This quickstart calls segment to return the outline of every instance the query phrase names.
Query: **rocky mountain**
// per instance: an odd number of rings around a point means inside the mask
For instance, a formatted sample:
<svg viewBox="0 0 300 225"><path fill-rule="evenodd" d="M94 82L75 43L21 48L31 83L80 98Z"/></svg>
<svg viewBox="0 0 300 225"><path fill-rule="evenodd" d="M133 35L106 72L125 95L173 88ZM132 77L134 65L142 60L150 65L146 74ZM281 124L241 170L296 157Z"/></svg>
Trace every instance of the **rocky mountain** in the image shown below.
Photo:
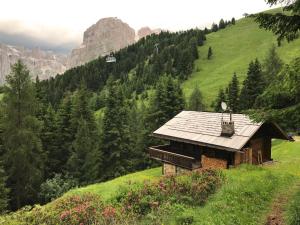
<svg viewBox="0 0 300 225"><path fill-rule="evenodd" d="M154 34L158 34L163 30L159 29L153 29L153 30L148 27L144 27L140 28L137 32L137 39L141 39L141 38L145 37L154 33Z"/></svg>
<svg viewBox="0 0 300 225"><path fill-rule="evenodd" d="M90 27L84 32L83 41L82 45L78 49L73 49L69 58L68 63L68 68L69 68L83 64L100 56L108 55L111 52L116 51L129 45L135 42L135 30L127 24L123 22L119 19L114 17L110 17L101 19L95 24Z"/></svg>
<svg viewBox="0 0 300 225"><path fill-rule="evenodd" d="M55 54L49 51L43 51L38 48L32 49L32 50L21 47L12 46L10 45L0 44L0 85L4 83L6 75L9 74L11 65L17 62L19 59L23 61L30 71L33 78L37 76L41 79L46 79L52 76L62 73L66 70L67 57L63 55Z"/></svg>

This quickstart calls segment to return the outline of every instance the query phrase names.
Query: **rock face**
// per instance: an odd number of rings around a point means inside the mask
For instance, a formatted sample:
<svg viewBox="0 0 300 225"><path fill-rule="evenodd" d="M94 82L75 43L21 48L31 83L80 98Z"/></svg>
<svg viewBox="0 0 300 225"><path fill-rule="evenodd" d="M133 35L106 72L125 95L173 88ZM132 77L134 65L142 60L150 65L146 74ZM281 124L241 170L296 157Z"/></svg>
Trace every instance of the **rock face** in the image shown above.
<svg viewBox="0 0 300 225"><path fill-rule="evenodd" d="M28 68L32 77L34 78L38 75L41 80L46 79L52 76L63 73L66 70L67 56L55 54L49 51L43 51L38 48L32 50L26 49L22 47L10 46L11 45L0 44L0 85L4 83L6 75L10 73L10 66L15 63L20 59Z"/></svg>
<svg viewBox="0 0 300 225"><path fill-rule="evenodd" d="M111 52L113 52L125 47L135 42L135 31L129 25L114 17L110 17L108 18L100 19L97 23L88 28L84 33L82 45L79 48L72 50L71 56L69 57L68 64L68 68L74 67L83 64L100 56L108 55Z"/></svg>
<svg viewBox="0 0 300 225"><path fill-rule="evenodd" d="M163 30L159 29L153 29L153 30L148 27L143 27L139 29L137 33L137 39L140 39L149 35L154 34L158 34Z"/></svg>

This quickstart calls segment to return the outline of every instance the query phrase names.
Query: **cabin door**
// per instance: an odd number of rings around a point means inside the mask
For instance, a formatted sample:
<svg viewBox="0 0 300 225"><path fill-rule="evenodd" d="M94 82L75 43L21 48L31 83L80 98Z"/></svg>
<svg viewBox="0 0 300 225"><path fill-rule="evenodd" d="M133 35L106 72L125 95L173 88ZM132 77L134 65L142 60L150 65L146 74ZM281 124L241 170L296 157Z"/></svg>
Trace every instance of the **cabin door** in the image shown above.
<svg viewBox="0 0 300 225"><path fill-rule="evenodd" d="M252 164L252 148L245 148L244 150L243 159L243 163Z"/></svg>
<svg viewBox="0 0 300 225"><path fill-rule="evenodd" d="M263 162L263 139L261 138L257 138L259 139L255 139L251 141L252 152L252 156L253 164L262 164Z"/></svg>

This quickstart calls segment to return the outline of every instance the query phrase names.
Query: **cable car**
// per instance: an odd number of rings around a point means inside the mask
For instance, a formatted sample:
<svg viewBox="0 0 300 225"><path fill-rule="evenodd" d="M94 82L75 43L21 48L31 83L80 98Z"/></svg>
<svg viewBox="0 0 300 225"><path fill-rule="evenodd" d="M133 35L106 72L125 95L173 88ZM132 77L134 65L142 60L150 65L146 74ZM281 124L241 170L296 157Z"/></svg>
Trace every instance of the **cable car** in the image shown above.
<svg viewBox="0 0 300 225"><path fill-rule="evenodd" d="M113 56L111 55L106 57L106 62L109 63L115 63L116 62L116 58Z"/></svg>

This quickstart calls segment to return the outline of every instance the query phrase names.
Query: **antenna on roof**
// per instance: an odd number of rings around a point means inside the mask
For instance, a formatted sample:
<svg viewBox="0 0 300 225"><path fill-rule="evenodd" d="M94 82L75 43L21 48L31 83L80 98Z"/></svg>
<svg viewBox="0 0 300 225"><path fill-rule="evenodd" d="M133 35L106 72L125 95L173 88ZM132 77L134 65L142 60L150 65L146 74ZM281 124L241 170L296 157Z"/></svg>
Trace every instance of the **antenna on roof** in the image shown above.
<svg viewBox="0 0 300 225"><path fill-rule="evenodd" d="M221 102L221 107L223 111L222 113L221 124L221 136L225 136L229 137L233 135L234 133L234 122L232 120L232 110L227 105L225 102ZM223 118L223 113L227 111L229 111L230 117L230 121L224 121Z"/></svg>

